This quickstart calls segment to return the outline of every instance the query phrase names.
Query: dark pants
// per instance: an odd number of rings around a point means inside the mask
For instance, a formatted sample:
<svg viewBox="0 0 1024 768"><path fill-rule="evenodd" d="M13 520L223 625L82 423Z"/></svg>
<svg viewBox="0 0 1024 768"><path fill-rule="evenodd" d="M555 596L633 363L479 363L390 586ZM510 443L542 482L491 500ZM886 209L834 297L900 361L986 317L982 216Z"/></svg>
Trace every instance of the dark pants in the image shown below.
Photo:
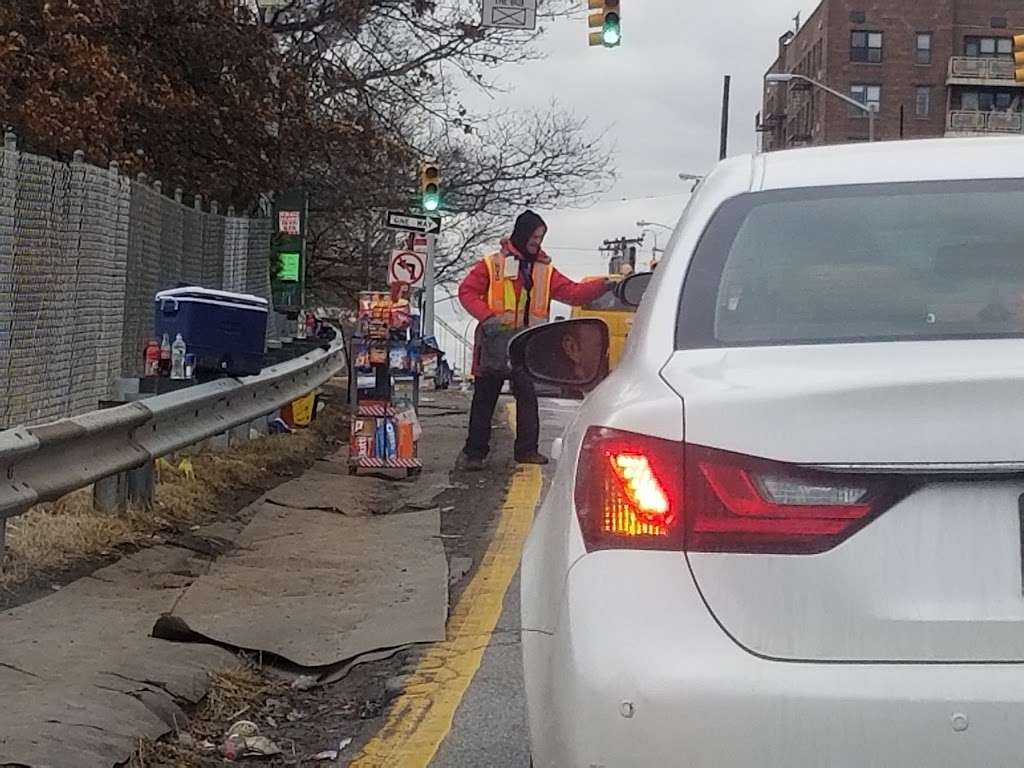
<svg viewBox="0 0 1024 768"><path fill-rule="evenodd" d="M474 459L483 459L488 455L495 408L505 379L501 376L481 375L475 379L475 389L471 408L469 434L464 450L465 455ZM517 422L515 452L517 458L527 457L538 452L539 430L538 402L533 382L524 371L513 371L510 377L516 402Z"/></svg>

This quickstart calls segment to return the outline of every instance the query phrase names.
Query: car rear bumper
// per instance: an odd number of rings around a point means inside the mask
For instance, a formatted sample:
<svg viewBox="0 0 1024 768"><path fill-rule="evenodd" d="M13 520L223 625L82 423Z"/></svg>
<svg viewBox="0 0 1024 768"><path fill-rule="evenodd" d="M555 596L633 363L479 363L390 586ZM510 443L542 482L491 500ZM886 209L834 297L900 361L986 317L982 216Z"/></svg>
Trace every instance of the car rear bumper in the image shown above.
<svg viewBox="0 0 1024 768"><path fill-rule="evenodd" d="M599 766L771 767L824 766L1021 766L1024 762L1024 665L910 665L790 663L760 659L736 645L715 622L696 591L683 556L675 553L603 552L585 556L573 566L566 583L555 633L524 632L523 640L532 745L536 768L592 768Z"/></svg>

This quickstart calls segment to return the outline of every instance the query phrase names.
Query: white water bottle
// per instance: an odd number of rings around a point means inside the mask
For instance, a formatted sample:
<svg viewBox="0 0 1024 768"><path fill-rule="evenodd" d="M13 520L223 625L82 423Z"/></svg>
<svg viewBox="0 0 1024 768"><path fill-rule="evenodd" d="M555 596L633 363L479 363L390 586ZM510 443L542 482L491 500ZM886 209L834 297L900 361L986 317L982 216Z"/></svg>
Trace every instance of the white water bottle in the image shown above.
<svg viewBox="0 0 1024 768"><path fill-rule="evenodd" d="M178 333L171 347L171 378L175 380L184 380L186 377L185 364L185 360L187 349L186 344L181 334Z"/></svg>

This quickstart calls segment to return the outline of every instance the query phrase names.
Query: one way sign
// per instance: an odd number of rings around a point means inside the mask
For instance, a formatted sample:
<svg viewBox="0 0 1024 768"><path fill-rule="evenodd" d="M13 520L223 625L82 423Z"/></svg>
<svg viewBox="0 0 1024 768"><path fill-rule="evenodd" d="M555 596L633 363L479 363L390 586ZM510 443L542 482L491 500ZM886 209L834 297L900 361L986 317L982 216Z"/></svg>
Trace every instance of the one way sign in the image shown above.
<svg viewBox="0 0 1024 768"><path fill-rule="evenodd" d="M441 219L437 217L408 215L399 211L388 211L386 217L386 228L393 230L427 234L438 234L441 230Z"/></svg>

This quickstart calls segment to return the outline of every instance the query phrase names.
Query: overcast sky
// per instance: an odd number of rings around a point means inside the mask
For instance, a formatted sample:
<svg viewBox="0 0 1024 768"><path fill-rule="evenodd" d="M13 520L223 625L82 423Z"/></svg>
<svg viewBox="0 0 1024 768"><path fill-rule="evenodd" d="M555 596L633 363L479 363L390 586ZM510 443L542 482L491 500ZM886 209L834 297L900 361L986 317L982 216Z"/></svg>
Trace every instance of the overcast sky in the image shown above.
<svg viewBox="0 0 1024 768"><path fill-rule="evenodd" d="M754 115L760 110L762 76L776 56L778 37L793 26L793 18L799 11L805 20L818 4L817 0L720 0L716 2L684 2L680 0L621 0L623 43L618 49L588 48L585 19L566 20L550 25L541 43L547 59L502 71L500 79L514 90L502 99L504 105L543 108L556 98L564 108L587 118L596 131L606 127L616 147L615 164L619 177L615 187L594 207L584 210L539 211L550 225L545 247L560 270L575 278L606 271L606 259L595 250L605 238L639 236L636 221L645 220L674 225L686 202L691 184L678 180L678 172L706 174L717 161L723 75L732 75L730 156L754 150ZM662 246L670 233L656 230L648 235L642 263L647 264L655 231ZM452 322L456 302L444 304L443 315Z"/></svg>

